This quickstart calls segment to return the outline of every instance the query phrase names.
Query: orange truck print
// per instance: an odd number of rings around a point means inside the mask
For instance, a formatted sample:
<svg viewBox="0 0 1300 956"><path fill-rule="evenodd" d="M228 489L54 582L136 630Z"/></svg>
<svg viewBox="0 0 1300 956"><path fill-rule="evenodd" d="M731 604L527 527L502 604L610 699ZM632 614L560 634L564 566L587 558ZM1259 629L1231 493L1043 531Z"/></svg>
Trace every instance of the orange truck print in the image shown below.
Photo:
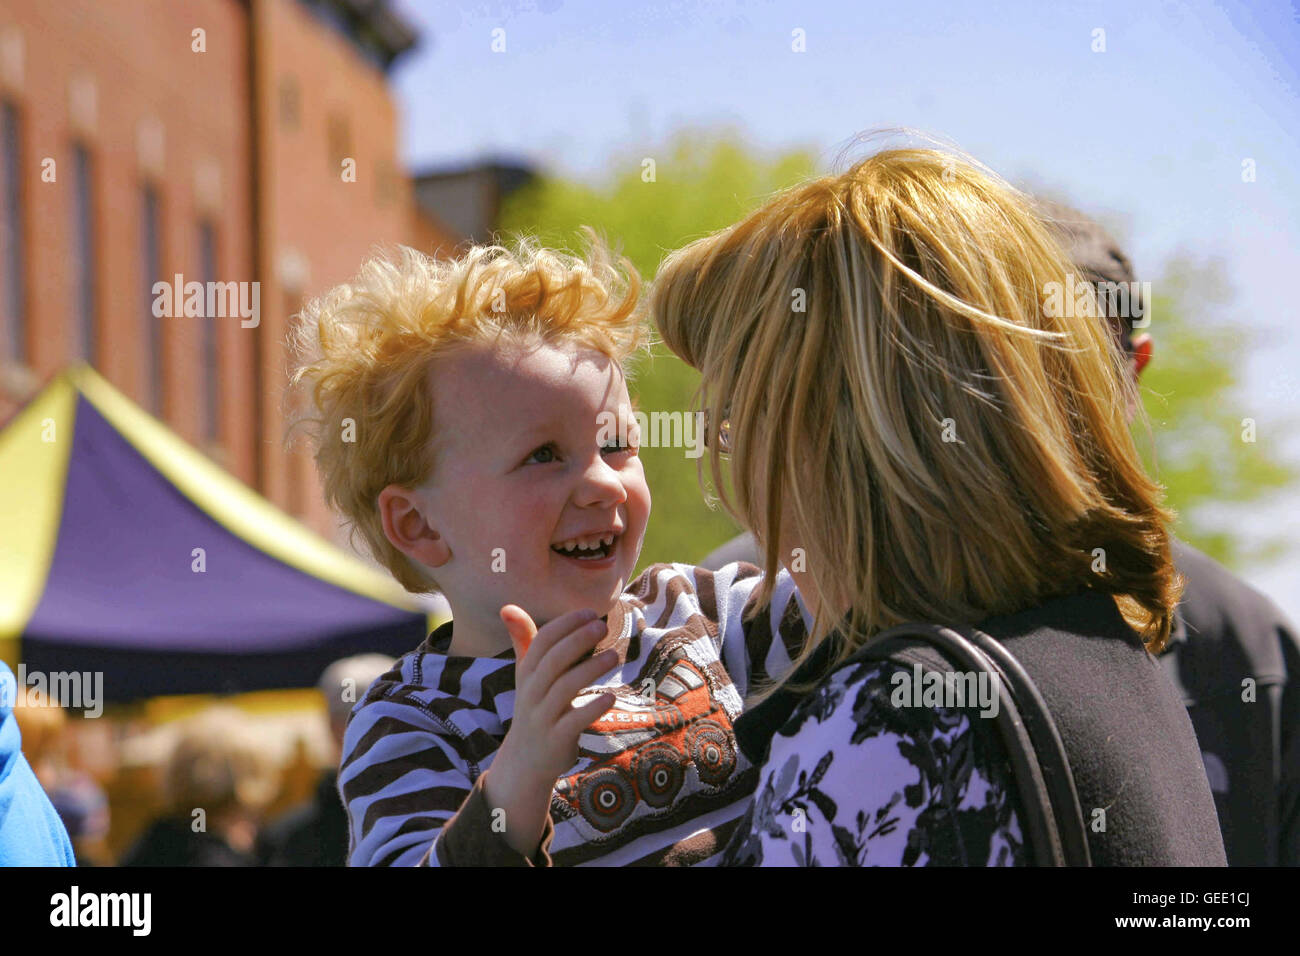
<svg viewBox="0 0 1300 956"><path fill-rule="evenodd" d="M681 656L655 685L654 703L632 693L618 697L612 708L580 737L580 754L593 760L584 769L558 780L553 796L568 814L578 814L600 832L614 831L630 817L639 802L657 810L671 805L685 782L689 767L693 765L704 785L721 788L731 776L736 766L736 753L730 718L712 695L708 679L694 663Z"/></svg>

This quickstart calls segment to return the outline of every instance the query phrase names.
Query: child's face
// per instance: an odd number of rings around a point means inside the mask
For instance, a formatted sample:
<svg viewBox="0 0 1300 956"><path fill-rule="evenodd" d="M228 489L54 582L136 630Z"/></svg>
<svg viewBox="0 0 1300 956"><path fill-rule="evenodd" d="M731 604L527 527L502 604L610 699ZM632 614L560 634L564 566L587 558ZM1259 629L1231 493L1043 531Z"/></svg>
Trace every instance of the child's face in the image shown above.
<svg viewBox="0 0 1300 956"><path fill-rule="evenodd" d="M648 522L651 500L632 430L624 447L615 436L600 445L602 413L630 420L631 407L622 370L604 354L575 344L534 344L497 348L479 347L440 360L434 379L434 411L438 434L434 474L424 489L431 526L443 537L451 557L434 571L458 614L473 613L485 622L495 621L502 605L513 602L528 611L538 625L568 611L587 607L607 614L632 577ZM607 550L575 552L605 555L597 559L563 555L557 550L567 543L593 544L613 537Z"/></svg>

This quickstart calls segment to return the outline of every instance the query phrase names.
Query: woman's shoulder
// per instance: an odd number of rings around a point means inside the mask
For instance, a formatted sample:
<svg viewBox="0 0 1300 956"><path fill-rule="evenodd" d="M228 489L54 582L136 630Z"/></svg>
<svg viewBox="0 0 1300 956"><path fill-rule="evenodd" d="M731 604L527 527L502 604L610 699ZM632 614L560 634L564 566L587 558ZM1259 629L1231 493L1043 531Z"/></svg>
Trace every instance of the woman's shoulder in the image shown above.
<svg viewBox="0 0 1300 956"><path fill-rule="evenodd" d="M743 848L737 848L735 862L791 862L797 865L999 865L1023 863L1025 857L1010 766L996 732L968 708L926 704L902 692L913 675L905 665L890 661L852 663L834 671L800 702L772 740L755 803L750 836Z"/></svg>
<svg viewBox="0 0 1300 956"><path fill-rule="evenodd" d="M953 725L971 705L978 708L978 695L968 702L945 691L954 684L944 680L943 672L921 669L919 665L892 660L852 659L832 671L810 691L801 697L778 734L788 736L804 732L808 725L852 719L854 742L885 734L904 735L934 732L937 727ZM926 679L937 673L937 679Z"/></svg>
<svg viewBox="0 0 1300 956"><path fill-rule="evenodd" d="M993 615L978 623L977 627L1001 642L1051 632L1059 635L1093 639L1112 639L1140 650L1143 646L1141 638L1126 622L1113 595L1082 586L1076 590L1048 598L1037 604L1011 612Z"/></svg>

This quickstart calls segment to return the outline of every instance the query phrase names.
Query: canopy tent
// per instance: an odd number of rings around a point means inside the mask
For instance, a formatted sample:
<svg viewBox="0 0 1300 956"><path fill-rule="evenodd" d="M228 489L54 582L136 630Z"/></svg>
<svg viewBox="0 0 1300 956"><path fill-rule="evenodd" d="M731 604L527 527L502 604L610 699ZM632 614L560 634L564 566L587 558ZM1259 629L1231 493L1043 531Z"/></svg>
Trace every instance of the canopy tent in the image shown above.
<svg viewBox="0 0 1300 956"><path fill-rule="evenodd" d="M268 503L129 400L84 364L60 373L0 430L0 658L40 674L103 672L102 699L119 702L159 695L236 692L312 686L331 661L363 651L399 655L413 649L439 620L389 577L331 544Z"/></svg>

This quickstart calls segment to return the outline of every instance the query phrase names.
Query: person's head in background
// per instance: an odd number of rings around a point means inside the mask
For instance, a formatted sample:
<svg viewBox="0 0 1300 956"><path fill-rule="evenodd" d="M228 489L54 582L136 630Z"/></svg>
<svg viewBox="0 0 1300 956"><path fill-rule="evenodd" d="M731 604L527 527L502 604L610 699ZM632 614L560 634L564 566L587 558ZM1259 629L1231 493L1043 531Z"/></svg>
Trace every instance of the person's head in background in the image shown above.
<svg viewBox="0 0 1300 956"><path fill-rule="evenodd" d="M59 781L67 766L68 718L63 708L52 704L36 706L24 706L15 708L14 712L22 732L22 747L24 754L42 786L48 793Z"/></svg>
<svg viewBox="0 0 1300 956"><path fill-rule="evenodd" d="M713 484L732 515L756 534L769 568L784 562L818 615L805 657L837 626L848 635L838 657L884 627L912 619L967 623L1024 609L1085 586L1113 594L1126 618L1154 651L1166 642L1178 589L1159 489L1141 467L1128 425L1128 408L1136 406L1136 385L1103 325L1074 310L1050 314L1044 303L1053 284L1063 285L1075 268L1025 196L974 163L932 149L882 151L847 171L789 189L746 219L667 257L652 288L651 312L667 346L703 374L699 401L714 423L729 420L730 482L712 454ZM1096 547L1108 555L1105 573L1093 571Z"/></svg>
<svg viewBox="0 0 1300 956"><path fill-rule="evenodd" d="M370 685L392 667L396 659L382 654L360 654L336 661L326 668L317 685L326 702L331 738L337 749L341 751L347 722L354 704L363 698Z"/></svg>
<svg viewBox="0 0 1300 956"><path fill-rule="evenodd" d="M164 768L163 783L166 815L187 822L195 832L206 832L222 838L232 849L248 855L252 851L262 813L274 797L278 786L276 769L247 716L231 705L216 705L185 721Z"/></svg>
<svg viewBox="0 0 1300 956"><path fill-rule="evenodd" d="M1152 359L1153 339L1147 331L1133 328L1135 323L1145 318L1151 304L1144 299L1130 259L1110 233L1100 223L1076 209L1052 200L1036 199L1034 209L1056 234L1070 259L1078 269L1077 277L1095 289L1102 283L1122 284L1133 287L1139 294L1136 299L1130 300L1127 311L1119 301L1102 296L1097 301L1098 309L1126 358L1136 379Z"/></svg>
<svg viewBox="0 0 1300 956"><path fill-rule="evenodd" d="M73 757L74 730L63 707L48 702L41 705L16 708L15 713L20 722L24 754L64 825L72 842L78 865L105 866L109 859L107 840L110 819L108 803L101 787L75 764Z"/></svg>

